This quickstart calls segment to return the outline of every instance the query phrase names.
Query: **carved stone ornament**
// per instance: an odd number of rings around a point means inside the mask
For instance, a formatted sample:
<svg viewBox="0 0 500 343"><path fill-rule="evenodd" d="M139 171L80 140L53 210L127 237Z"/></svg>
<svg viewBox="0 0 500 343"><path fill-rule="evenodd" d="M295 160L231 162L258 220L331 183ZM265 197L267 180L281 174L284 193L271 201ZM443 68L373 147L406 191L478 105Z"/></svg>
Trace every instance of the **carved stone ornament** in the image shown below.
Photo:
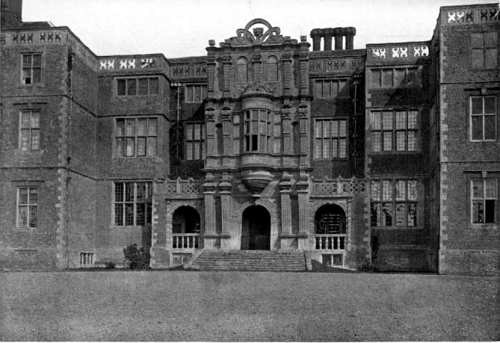
<svg viewBox="0 0 500 343"><path fill-rule="evenodd" d="M280 27L272 27L269 22L261 18L257 18L250 21L245 27L237 30L236 32L237 36L226 39L225 43L229 44L232 46L243 46L263 44L282 44L289 37L283 37L280 32ZM265 28L257 27L250 31L251 27L258 24L261 24L265 26Z"/></svg>

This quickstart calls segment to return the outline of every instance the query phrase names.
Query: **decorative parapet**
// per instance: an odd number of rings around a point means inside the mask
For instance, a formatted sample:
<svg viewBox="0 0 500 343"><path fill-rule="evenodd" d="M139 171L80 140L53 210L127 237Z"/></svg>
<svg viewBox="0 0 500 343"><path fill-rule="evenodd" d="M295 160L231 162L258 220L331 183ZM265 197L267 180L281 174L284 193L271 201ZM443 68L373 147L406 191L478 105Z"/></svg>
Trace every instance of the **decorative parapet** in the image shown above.
<svg viewBox="0 0 500 343"><path fill-rule="evenodd" d="M172 198L197 198L202 197L202 192L201 188L202 182L198 180L191 178L187 179L183 179L179 178L172 180L168 179L166 182L166 193L167 197Z"/></svg>
<svg viewBox="0 0 500 343"><path fill-rule="evenodd" d="M350 197L358 193L362 193L366 191L366 180L362 179L354 178L347 179L338 177L340 178L334 179L325 178L321 179L313 179L312 182L311 197Z"/></svg>

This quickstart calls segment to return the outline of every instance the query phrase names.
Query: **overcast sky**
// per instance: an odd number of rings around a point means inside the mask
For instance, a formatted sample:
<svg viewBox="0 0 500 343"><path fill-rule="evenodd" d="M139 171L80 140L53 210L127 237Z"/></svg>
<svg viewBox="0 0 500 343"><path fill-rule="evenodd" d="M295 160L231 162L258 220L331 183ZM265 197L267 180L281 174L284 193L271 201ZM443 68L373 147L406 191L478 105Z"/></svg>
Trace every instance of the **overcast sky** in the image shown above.
<svg viewBox="0 0 500 343"><path fill-rule="evenodd" d="M355 48L364 48L366 43L379 43L430 39L437 20L440 6L463 4L486 3L496 3L494 0L308 0L107 0L23 0L23 21L49 21L58 26L69 26L73 32L98 55L155 53L164 53L167 58L174 57L205 55L209 39L214 39L217 43L235 35L236 29L244 27L249 20L258 17L266 19L274 26L279 26L283 35L298 39L302 35L309 35L311 29L316 28L343 26L356 26Z"/></svg>

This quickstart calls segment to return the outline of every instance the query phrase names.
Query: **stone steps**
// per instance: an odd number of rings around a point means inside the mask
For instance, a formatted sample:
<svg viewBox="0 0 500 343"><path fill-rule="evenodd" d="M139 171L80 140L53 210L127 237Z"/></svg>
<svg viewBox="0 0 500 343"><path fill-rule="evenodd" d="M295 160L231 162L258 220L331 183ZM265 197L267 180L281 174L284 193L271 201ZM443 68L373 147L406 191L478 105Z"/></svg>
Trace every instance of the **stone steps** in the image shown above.
<svg viewBox="0 0 500 343"><path fill-rule="evenodd" d="M202 270L227 271L305 271L306 269L304 253L300 251L287 252L269 251L249 251L233 250L229 251L205 250L192 262L192 269Z"/></svg>

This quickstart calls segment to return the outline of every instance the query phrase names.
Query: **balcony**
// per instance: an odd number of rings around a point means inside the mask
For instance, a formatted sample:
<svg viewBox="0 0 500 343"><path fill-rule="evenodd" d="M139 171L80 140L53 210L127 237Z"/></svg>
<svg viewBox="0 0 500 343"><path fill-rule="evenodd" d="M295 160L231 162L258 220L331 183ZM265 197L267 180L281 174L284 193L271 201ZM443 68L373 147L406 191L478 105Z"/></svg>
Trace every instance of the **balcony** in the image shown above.
<svg viewBox="0 0 500 343"><path fill-rule="evenodd" d="M345 251L346 234L315 234L315 249L325 251Z"/></svg>
<svg viewBox="0 0 500 343"><path fill-rule="evenodd" d="M177 250L194 250L199 248L200 244L199 245L200 239L200 234L196 233L184 233L180 234L173 234L172 239L172 249Z"/></svg>

